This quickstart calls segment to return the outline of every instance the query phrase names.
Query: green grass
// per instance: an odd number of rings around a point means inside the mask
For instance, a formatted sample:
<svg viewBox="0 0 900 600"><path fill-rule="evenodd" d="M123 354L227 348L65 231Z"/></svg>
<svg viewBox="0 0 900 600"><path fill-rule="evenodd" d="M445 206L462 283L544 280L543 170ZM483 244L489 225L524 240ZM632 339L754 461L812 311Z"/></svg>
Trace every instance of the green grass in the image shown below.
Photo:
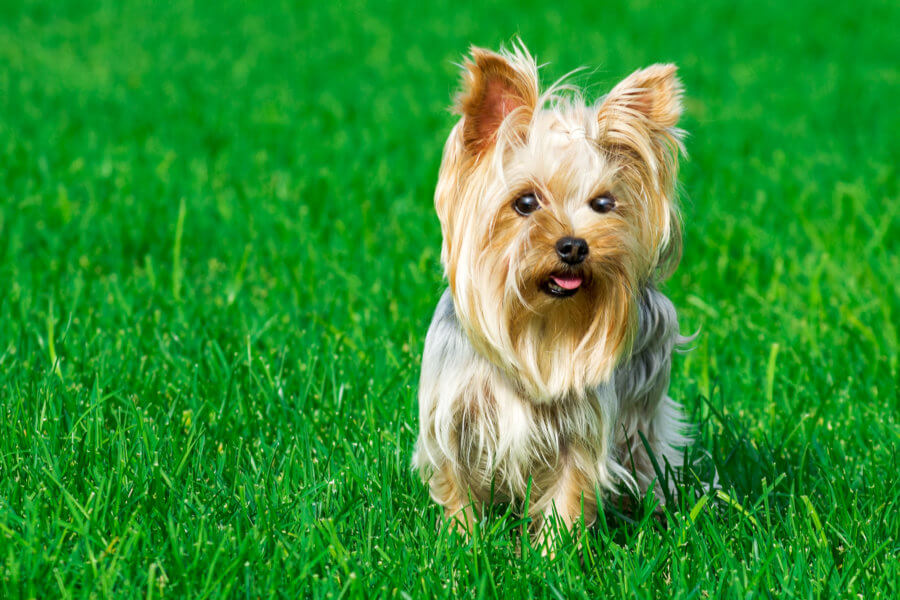
<svg viewBox="0 0 900 600"><path fill-rule="evenodd" d="M896 598L900 595L900 499L898 326L900 322L899 5L888 0L832 4L716 1L693 7L520 2L485 8L454 3L317 3L10 1L0 12L0 597L397 597L693 598L746 596ZM538 57L548 82L580 64L592 69L576 79L598 95L635 68L657 61L677 61L686 87L689 160L682 172L687 251L666 290L679 308L684 332L701 331L693 352L676 358L671 389L699 425L697 452L708 452L724 487L697 502L691 495L657 519L648 502L632 516L607 514L583 541L583 557L571 543L553 560L516 545L522 521L498 514L469 543L435 529L438 511L408 466L416 431L416 380L425 329L441 289L439 228L431 203L442 144L454 120L446 109L458 78L454 65L471 42L494 48L519 33Z"/></svg>

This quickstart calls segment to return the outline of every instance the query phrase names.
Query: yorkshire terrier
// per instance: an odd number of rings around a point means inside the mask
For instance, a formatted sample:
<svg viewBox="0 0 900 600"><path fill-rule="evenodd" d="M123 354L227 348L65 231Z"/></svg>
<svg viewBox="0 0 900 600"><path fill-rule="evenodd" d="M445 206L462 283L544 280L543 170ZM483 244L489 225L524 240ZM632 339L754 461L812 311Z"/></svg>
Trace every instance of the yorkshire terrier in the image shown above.
<svg viewBox="0 0 900 600"><path fill-rule="evenodd" d="M681 342L675 308L656 286L672 272L680 257L681 239L675 189L683 132L676 127L682 111L682 87L673 65L659 64L634 72L594 104L588 104L576 89L560 82L541 92L535 60L521 43L509 52L474 48L462 67L462 88L453 107L461 117L446 141L434 201L443 233L442 261L449 286L440 299L426 338L419 389L420 431L413 461L447 518L468 533L486 503L509 503L528 512L535 537L542 539L551 523L568 528L596 518L598 502L626 493L657 493L665 473L678 473L688 439L679 405L667 396L673 348Z"/></svg>

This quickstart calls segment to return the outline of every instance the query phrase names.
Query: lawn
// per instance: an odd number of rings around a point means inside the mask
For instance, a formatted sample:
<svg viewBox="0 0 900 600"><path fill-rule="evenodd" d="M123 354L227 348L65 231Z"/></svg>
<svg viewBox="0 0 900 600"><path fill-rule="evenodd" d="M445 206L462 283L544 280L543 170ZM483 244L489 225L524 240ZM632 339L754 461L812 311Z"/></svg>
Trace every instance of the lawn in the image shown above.
<svg viewBox="0 0 900 600"><path fill-rule="evenodd" d="M513 598L900 597L900 257L900 36L900 5L889 0L846 3L715 1L689 7L645 2L568 4L366 3L10 1L0 5L0 598L261 597ZM698 424L694 456L707 455L723 487L702 496L689 493L657 517L650 500L628 515L610 506L589 534L551 559L518 542L524 522L502 511L488 519L470 542L435 528L439 513L409 465L417 428L416 387L423 336L442 287L440 228L431 203L442 146L455 118L447 111L462 56L471 43L496 48L519 34L536 55L547 83L583 64L574 81L598 97L632 70L657 61L677 62L686 88L687 160L681 174L686 253L665 290L679 309L684 333L700 331L692 352L676 357L671 391Z"/></svg>

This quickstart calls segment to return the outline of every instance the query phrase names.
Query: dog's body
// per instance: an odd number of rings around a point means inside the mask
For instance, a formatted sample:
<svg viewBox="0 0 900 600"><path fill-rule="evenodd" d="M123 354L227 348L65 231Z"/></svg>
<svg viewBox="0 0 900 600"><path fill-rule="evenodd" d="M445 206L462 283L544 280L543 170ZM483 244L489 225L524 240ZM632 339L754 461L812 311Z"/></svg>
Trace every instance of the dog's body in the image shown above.
<svg viewBox="0 0 900 600"><path fill-rule="evenodd" d="M535 62L523 47L515 52L496 54L476 49L464 72L464 89L457 105L462 117L446 144L435 200L444 235L443 260L450 285L440 301L426 339L419 390L420 432L414 463L429 482L433 499L468 530L482 502L522 502L530 491L529 511L539 531L551 514L570 527L582 513L591 522L600 494L615 494L622 484L646 492L659 475L645 448L649 445L659 467L678 469L685 439L679 407L667 397L672 351L679 339L675 307L655 286L677 262L680 238L673 191L679 148L680 85L671 66L656 66L633 74L596 106L539 93Z"/></svg>

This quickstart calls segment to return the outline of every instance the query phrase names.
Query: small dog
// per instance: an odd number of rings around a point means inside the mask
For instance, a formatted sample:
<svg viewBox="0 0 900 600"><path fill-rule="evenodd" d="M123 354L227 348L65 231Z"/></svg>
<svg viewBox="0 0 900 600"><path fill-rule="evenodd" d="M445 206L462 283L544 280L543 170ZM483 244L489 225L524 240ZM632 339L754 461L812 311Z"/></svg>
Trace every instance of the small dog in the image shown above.
<svg viewBox="0 0 900 600"><path fill-rule="evenodd" d="M520 42L512 51L493 52L475 47L462 67L462 88L454 107L461 117L446 142L434 200L443 235L442 260L449 287L440 299L425 342L419 391L420 431L413 461L448 518L468 533L485 502L510 502L521 509L527 494L533 534L541 539L551 518L569 529L581 519L592 522L602 497L620 494L623 486L642 493L657 489L658 467L671 473L681 467L682 448L689 444L679 406L667 396L672 350L681 341L674 306L655 286L672 272L680 257L680 223L675 200L675 185L683 132L676 127L682 110L682 88L673 65L655 65L631 74L596 104L587 104L573 87L558 83L541 93L534 59Z"/></svg>

